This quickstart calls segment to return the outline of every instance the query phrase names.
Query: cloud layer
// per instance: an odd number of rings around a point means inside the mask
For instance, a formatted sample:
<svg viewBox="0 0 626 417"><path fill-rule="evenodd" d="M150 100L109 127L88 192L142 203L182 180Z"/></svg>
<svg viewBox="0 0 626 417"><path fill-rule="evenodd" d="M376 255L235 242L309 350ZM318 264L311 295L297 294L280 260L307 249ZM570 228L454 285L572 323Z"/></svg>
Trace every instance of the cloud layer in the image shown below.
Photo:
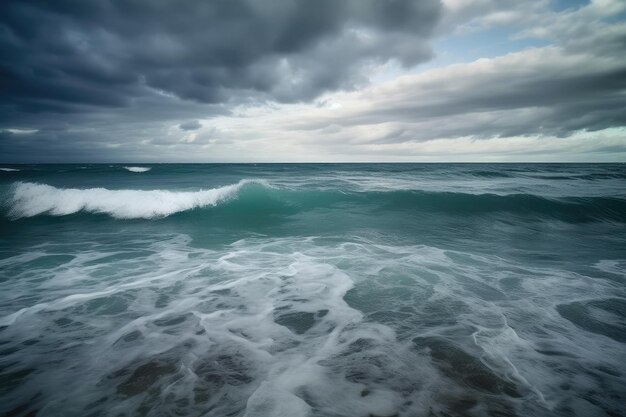
<svg viewBox="0 0 626 417"><path fill-rule="evenodd" d="M1 3L0 58L3 64L3 85L1 98L5 106L13 104L26 111L55 110L69 112L85 110L82 106L129 106L135 97L156 91L186 99L209 103L226 102L232 97L264 95L270 100L295 101L309 99L325 91L359 84L361 66L365 63L396 59L408 66L429 59L430 51L426 42L438 21L441 7L437 0L349 0L345 1L319 0L314 2L303 0L225 0L209 1L185 0L77 1L73 0L31 1L8 0Z"/></svg>
<svg viewBox="0 0 626 417"><path fill-rule="evenodd" d="M93 0L24 1L10 0L0 3L0 153L6 162L118 161L391 160L454 160L466 154L477 160L509 159L505 152L528 161L541 149L550 151L552 160L568 160L568 142L578 150L576 160L626 159L626 59L622 56L626 46L626 4L618 0L595 0L583 6L555 10L549 0L529 3L483 0L329 0L312 2L304 0L130 1ZM434 39L454 39L459 49L470 48L469 38L494 30L506 39L481 40L481 49L510 41L511 50L498 56L424 70L420 66L438 53L432 49Z"/></svg>

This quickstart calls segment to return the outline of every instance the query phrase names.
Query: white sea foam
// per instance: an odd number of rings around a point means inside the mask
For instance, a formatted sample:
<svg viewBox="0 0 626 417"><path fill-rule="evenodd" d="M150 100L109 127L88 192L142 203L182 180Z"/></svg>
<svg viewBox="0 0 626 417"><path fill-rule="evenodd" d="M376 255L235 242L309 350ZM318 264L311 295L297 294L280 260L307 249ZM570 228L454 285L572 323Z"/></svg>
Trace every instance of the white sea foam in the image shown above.
<svg viewBox="0 0 626 417"><path fill-rule="evenodd" d="M60 354L65 349L89 350L85 359L94 373L84 376L89 379L111 381L118 385L130 375L110 377L112 371L136 366L137 359L159 357L176 362L181 377L166 390L176 398L187 397L190 393L211 390L212 411L206 415L217 416L231 414L246 404L245 416L309 416L314 405L325 415L371 415L388 416L402 408L404 399L394 388L416 391L407 380L419 372L418 381L435 375L426 358L420 358L402 348L395 352L395 334L388 326L363 321L363 314L346 303L344 296L354 286L350 276L324 259L336 251L317 247L312 239L284 239L265 241L238 241L222 252L188 247L188 239L174 237L146 247L152 255L136 259L125 268L112 268L108 281L89 280L90 275L113 264L91 265L93 255L78 255L74 263L83 265L72 272L83 278L84 285L71 285L81 291L67 295L68 286L61 280L48 288L40 303L0 318L0 326L9 326L13 332L25 327L35 332L41 316L70 317L93 321L85 328L64 327L60 332L46 333L46 343L58 343ZM137 308L143 313L120 321L121 316L110 316L100 323L108 332L100 332L96 344L71 344L69 332L96 329L106 308L120 308L123 315ZM171 295L171 286L184 281L177 297L166 296L167 302L157 308L151 294ZM98 399L100 387L75 397L77 404ZM65 405L47 399L47 410L52 414ZM169 357L180 348L181 344L190 343L187 355ZM59 379L45 391L49 399L61 384ZM346 379L344 369L361 376L366 381ZM385 354L390 362L385 364L367 363ZM65 274L67 263L51 270L53 274ZM128 402L107 403L106 407L128 407ZM129 334L138 335L140 343L128 342ZM211 405L189 403L193 409L207 408ZM368 344L363 352L354 348L364 341ZM311 322L294 319L297 315L310 317ZM66 383L80 391L74 378ZM151 340L148 345L141 342L145 336ZM89 317L77 312L86 309Z"/></svg>
<svg viewBox="0 0 626 417"><path fill-rule="evenodd" d="M146 172L151 170L151 167L146 167L128 166L123 167L128 171L136 173L141 173Z"/></svg>
<svg viewBox="0 0 626 417"><path fill-rule="evenodd" d="M268 185L262 181L248 180L243 180L237 183L212 189L197 191L178 192L165 190L113 190L102 188L79 189L69 188L57 188L46 184L18 182L14 184L9 201L10 207L10 215L16 218L30 217L45 213L58 216L71 214L82 211L107 214L115 218L124 219L165 217L175 213L200 207L213 206L235 197L243 185L254 183Z"/></svg>
<svg viewBox="0 0 626 417"><path fill-rule="evenodd" d="M169 414L176 406L180 414L214 416L422 416L434 409L433 415L486 415L496 400L516 415L602 415L590 402L572 403L593 389L595 399L621 392L623 376L603 376L603 369L621 369L622 343L585 332L562 317L553 309L554 299L579 298L590 292L597 297L613 297L614 284L552 269L530 268L492 256L482 256L423 246L391 246L360 242L332 244L316 238L251 238L211 249L190 246L191 238L184 235L161 234L125 240L126 249L137 256L112 259L109 245L98 246L88 238L52 266L46 258L68 250L67 242L33 250L31 254L2 259L0 266L12 272L10 280L0 281L0 338L19 348L7 351L7 360L25 367L42 357L47 360L36 373L17 383L21 390L4 397L12 408L31 399L31 389L41 394L36 400L48 415L63 415L62 410L90 408L93 412L137 414L137 407L149 407L151 414ZM499 287L512 279L529 284L509 287L507 300L488 301L486 286ZM457 399L472 398L470 410ZM49 267L38 272L36 265Z"/></svg>
<svg viewBox="0 0 626 417"><path fill-rule="evenodd" d="M18 169L10 168L0 167L0 171L9 172L17 172L21 170Z"/></svg>
<svg viewBox="0 0 626 417"><path fill-rule="evenodd" d="M602 271L626 277L626 260L601 260L595 264L594 267Z"/></svg>

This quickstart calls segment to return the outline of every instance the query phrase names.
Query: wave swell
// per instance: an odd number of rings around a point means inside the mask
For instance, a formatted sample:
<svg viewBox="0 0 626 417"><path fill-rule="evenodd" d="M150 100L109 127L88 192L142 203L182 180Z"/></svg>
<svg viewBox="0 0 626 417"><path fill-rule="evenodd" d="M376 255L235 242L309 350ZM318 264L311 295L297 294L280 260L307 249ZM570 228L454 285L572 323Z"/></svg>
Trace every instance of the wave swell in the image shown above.
<svg viewBox="0 0 626 417"><path fill-rule="evenodd" d="M500 213L533 219L561 220L567 222L609 221L626 222L626 199L618 197L576 197L548 198L532 194L511 194L505 195L401 190L358 192L349 192L338 190L293 189L277 188L262 180L242 180L237 183L207 190L193 191L149 190L113 190L102 188L80 189L60 188L38 183L19 182L14 184L8 200L8 216L15 219L45 214L59 216L79 213L106 214L118 219L146 219L161 218L194 209L213 208L232 217L246 218L253 214L255 218L266 215L288 215L319 208L346 208L345 204L401 216L412 216L418 213L451 216L488 216Z"/></svg>
<svg viewBox="0 0 626 417"><path fill-rule="evenodd" d="M111 190L103 188L80 189L64 188L57 188L46 184L18 182L14 184L9 202L10 206L9 215L14 218L32 217L41 214L47 214L59 216L72 214L82 211L92 213L107 214L117 219L150 218L165 217L178 212L206 206L214 206L224 201L234 198L242 187L253 183L262 184L261 181L243 180L238 183L208 190L194 191L142 190Z"/></svg>

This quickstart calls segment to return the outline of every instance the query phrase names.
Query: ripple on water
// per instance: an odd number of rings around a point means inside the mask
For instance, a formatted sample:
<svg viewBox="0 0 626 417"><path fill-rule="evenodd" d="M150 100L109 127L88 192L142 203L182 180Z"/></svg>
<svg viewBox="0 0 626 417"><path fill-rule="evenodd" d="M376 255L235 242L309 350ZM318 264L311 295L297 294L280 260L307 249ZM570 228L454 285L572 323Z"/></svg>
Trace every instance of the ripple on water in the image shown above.
<svg viewBox="0 0 626 417"><path fill-rule="evenodd" d="M579 327L587 331L605 336L622 343L626 343L626 301L621 299L609 298L610 299L592 300L557 305L557 310L559 314Z"/></svg>

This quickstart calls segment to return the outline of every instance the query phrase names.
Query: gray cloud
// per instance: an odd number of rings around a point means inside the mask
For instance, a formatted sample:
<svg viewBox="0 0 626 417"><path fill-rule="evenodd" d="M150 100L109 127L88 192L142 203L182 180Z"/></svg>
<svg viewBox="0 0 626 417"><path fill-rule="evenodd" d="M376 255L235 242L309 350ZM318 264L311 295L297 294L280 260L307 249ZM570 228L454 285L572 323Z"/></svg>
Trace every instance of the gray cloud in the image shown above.
<svg viewBox="0 0 626 417"><path fill-rule="evenodd" d="M9 0L0 3L0 59L2 63L2 86L0 98L4 106L13 105L25 111L38 112L52 110L61 112L90 111L87 106L119 107L131 105L134 98L152 93L154 89L173 94L181 98L210 103L225 102L233 96L256 94L283 101L296 101L313 97L329 89L352 86L353 76L363 62L397 59L410 65L427 59L430 53L424 43L439 20L440 6L437 0L317 0L269 0L261 2L250 0L209 1L185 0L122 1L94 0L88 3L71 0L45 1L28 1ZM390 40L398 41L399 47L389 49Z"/></svg>
<svg viewBox="0 0 626 417"><path fill-rule="evenodd" d="M344 136L355 135L351 129L369 126L384 126L378 135L371 138L372 143L398 143L446 138L472 137L485 138L536 135L567 137L578 131L597 131L609 128L626 126L626 61L618 51L626 49L626 24L621 21L608 21L612 16L626 11L626 5L607 2L608 11L598 2L577 10L526 16L528 28L521 35L546 38L555 42L552 46L530 49L498 57L407 76L348 97L349 103L339 110L324 113L292 123L292 129L325 131L331 125L336 132L342 126ZM478 5L486 8L492 3L485 1Z"/></svg>
<svg viewBox="0 0 626 417"><path fill-rule="evenodd" d="M327 91L354 88L366 84L368 65L396 60L404 65L413 65L431 58L428 41L440 19L441 6L438 0L265 0L210 0L95 0L87 2L72 0L8 0L0 2L0 128L39 129L39 134L29 137L33 147L6 135L0 139L4 154L27 159L48 145L52 153L64 145L73 149L68 156L81 146L101 152L100 144L120 142L139 143L146 133L164 135L164 124L176 120L190 120L227 114L234 105L307 101ZM197 128L195 124L183 123L179 127L185 131ZM115 156L120 148L107 147L106 154Z"/></svg>
<svg viewBox="0 0 626 417"><path fill-rule="evenodd" d="M426 0L208 0L95 0L88 2L73 0L0 1L0 160L18 162L200 160L205 149L213 160L259 159L261 146L266 159L301 151L308 158L309 150L365 155L381 152L391 157L410 145L438 139L470 138L474 140L520 136L566 138L578 132L626 126L626 62L620 54L626 47L626 26L619 16L626 8L617 0L597 1L581 9L549 13L546 2ZM412 67L431 58L430 39L450 33L461 34L506 24L519 28L518 38L540 38L552 45L525 51L411 75ZM379 85L370 85L373 70L389 62L404 76ZM6 129L37 129L28 134L16 134ZM337 98L347 100L338 108L330 107ZM256 109L248 120L245 109ZM280 114L266 117L274 107ZM323 94L318 106L310 103ZM218 122L199 122L212 117Z"/></svg>
<svg viewBox="0 0 626 417"><path fill-rule="evenodd" d="M186 122L179 124L179 128L184 131L191 131L196 130L202 127L202 124L197 120L194 120Z"/></svg>

